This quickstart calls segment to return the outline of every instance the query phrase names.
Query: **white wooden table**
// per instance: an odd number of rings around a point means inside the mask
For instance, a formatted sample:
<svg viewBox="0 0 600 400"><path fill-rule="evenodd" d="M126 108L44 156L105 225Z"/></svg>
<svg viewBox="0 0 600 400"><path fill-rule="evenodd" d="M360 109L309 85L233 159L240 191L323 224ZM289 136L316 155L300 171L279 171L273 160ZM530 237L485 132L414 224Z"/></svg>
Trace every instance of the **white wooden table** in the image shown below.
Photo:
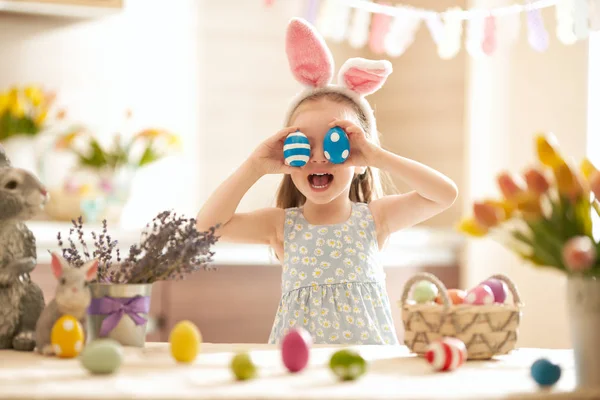
<svg viewBox="0 0 600 400"><path fill-rule="evenodd" d="M354 346L369 362L369 371L359 381L339 383L327 367L328 359L337 347L316 346L312 349L309 367L299 374L289 374L282 366L279 349L270 345L203 344L201 353L193 364L185 365L178 364L171 358L167 343L149 343L145 349L126 348L124 363L118 372L109 376L92 376L82 367L77 359L48 358L31 353L0 351L0 398L23 399L225 399L407 399L495 399L503 398L542 399L600 399L600 393L580 393L572 392L575 385L572 352L565 350L520 349L491 361L470 361L458 370L448 373L434 373L424 359L411 355L405 346ZM539 357L546 357L561 364L563 371L560 381L552 389L540 390L530 376L530 365ZM234 380L229 369L229 363L234 352L239 350L248 350L259 367L259 376L252 381L238 382Z"/></svg>

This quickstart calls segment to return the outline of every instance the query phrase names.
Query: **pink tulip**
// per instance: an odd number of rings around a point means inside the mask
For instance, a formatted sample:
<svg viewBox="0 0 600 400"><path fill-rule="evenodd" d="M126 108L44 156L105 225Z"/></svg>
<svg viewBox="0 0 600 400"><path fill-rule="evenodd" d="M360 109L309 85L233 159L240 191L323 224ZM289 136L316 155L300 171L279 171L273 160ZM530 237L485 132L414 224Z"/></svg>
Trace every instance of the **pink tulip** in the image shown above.
<svg viewBox="0 0 600 400"><path fill-rule="evenodd" d="M575 272L582 272L587 270L595 264L596 260L596 249L595 244L588 236L580 236L569 239L563 248L563 262L570 271Z"/></svg>
<svg viewBox="0 0 600 400"><path fill-rule="evenodd" d="M507 199L514 199L517 194L523 191L523 187L519 182L518 184L509 173L501 173L497 178L497 182L500 189L503 195Z"/></svg>
<svg viewBox="0 0 600 400"><path fill-rule="evenodd" d="M499 208L487 203L475 202L473 208L474 217L478 224L487 228L496 226L505 218L503 210Z"/></svg>
<svg viewBox="0 0 600 400"><path fill-rule="evenodd" d="M600 199L600 173L599 171L595 171L591 174L590 178L589 183L591 191L593 192L596 199Z"/></svg>
<svg viewBox="0 0 600 400"><path fill-rule="evenodd" d="M531 168L525 172L524 177L528 187L530 191L539 195L543 194L549 189L549 185L548 181L542 172L534 168Z"/></svg>

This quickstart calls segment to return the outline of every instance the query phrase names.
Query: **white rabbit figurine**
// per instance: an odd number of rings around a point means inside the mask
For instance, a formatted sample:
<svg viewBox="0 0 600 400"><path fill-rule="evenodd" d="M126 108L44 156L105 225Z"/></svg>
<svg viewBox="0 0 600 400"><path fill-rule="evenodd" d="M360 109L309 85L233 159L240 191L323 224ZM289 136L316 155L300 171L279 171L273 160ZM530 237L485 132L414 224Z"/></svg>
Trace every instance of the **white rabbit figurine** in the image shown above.
<svg viewBox="0 0 600 400"><path fill-rule="evenodd" d="M84 344L87 337L86 323L87 319L87 310L91 302L91 293L87 283L96 278L98 267L98 260L94 259L87 262L79 268L72 266L62 257L55 253L51 253L52 259L51 264L53 272L58 281L54 299L45 307L37 323L36 330L36 350L45 355L54 355L55 352L51 344L51 331L56 321L61 317L66 314L70 315L78 319L84 330Z"/></svg>

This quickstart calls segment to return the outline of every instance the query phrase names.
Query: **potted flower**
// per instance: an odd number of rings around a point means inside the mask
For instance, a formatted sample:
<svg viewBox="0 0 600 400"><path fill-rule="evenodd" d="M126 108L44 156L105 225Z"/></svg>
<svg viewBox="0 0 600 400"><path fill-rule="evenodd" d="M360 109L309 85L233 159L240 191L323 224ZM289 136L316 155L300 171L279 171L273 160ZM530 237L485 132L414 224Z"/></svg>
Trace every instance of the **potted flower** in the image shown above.
<svg viewBox="0 0 600 400"><path fill-rule="evenodd" d="M39 138L49 125L50 113L55 100L55 94L45 91L40 87L35 85L23 86L25 87L15 86L0 93L0 141L15 166L30 170L39 176L40 150ZM56 121L62 119L66 113L60 109L55 116Z"/></svg>
<svg viewBox="0 0 600 400"><path fill-rule="evenodd" d="M535 137L538 165L531 167L519 176L502 171L496 179L502 195L500 199L486 199L473 203L472 215L461 220L457 229L472 237L492 237L520 257L535 266L555 269L567 275L567 300L575 359L578 385L582 387L600 387L600 348L597 337L600 327L600 243L594 236L594 228L600 216L600 173L589 160L584 159L577 170L559 151L558 143L553 135L539 134Z"/></svg>
<svg viewBox="0 0 600 400"><path fill-rule="evenodd" d="M98 259L99 263L97 277L90 285L92 300L89 310L88 339L109 337L126 346L143 347L145 343L147 316L150 306L152 284L159 281L184 279L187 275L202 269L208 269L214 253L211 248L219 238L214 235L216 226L205 232L197 231L195 219L182 217L170 211L165 211L158 214L146 227L141 236L140 242L131 246L127 255L121 253L117 241L108 233L106 219L102 225L102 231L98 233L93 231L85 234L81 217L76 221L72 221L73 225L66 240L59 231L57 236L63 257L74 266L79 267L91 259ZM94 246L88 246L84 236L91 236Z"/></svg>
<svg viewBox="0 0 600 400"><path fill-rule="evenodd" d="M98 137L84 127L74 127L58 137L55 143L56 149L69 153L75 157L75 165L68 175L60 192L56 194L54 204L48 204L49 213L60 215L60 211L53 212L62 202L68 198L77 198L79 203L77 216L82 212L85 222L94 222L104 218L112 221L116 221L129 197L132 181L137 171L160 160L173 151L180 149L180 140L178 136L164 129L150 128L139 131L128 137L118 134L114 136L112 141L106 145L101 142ZM67 218L73 219L73 214Z"/></svg>

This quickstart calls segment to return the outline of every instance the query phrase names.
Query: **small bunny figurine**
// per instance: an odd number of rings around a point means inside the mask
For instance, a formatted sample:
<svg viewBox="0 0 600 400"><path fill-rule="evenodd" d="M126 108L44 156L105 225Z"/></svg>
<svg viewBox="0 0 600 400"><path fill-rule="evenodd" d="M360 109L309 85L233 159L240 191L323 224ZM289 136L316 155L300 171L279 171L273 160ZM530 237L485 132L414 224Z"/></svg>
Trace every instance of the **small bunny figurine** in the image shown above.
<svg viewBox="0 0 600 400"><path fill-rule="evenodd" d="M13 167L0 144L0 349L13 349L21 351L33 351L35 347L34 330L38 319L44 307L44 298L40 287L34 282L30 280L29 273L33 271L37 263L36 239L24 222L42 210L48 199L46 190L37 178L27 171Z"/></svg>
<svg viewBox="0 0 600 400"><path fill-rule="evenodd" d="M72 266L62 257L55 253L51 253L52 259L51 264L53 272L58 281L54 299L45 307L37 323L36 330L36 351L45 355L54 355L55 352L51 344L51 331L56 321L65 314L71 315L79 320L82 325L84 332L84 344L87 339L86 320L87 322L87 310L91 302L91 293L88 286L88 282L96 278L98 267L98 260L95 259L87 262L79 268Z"/></svg>

